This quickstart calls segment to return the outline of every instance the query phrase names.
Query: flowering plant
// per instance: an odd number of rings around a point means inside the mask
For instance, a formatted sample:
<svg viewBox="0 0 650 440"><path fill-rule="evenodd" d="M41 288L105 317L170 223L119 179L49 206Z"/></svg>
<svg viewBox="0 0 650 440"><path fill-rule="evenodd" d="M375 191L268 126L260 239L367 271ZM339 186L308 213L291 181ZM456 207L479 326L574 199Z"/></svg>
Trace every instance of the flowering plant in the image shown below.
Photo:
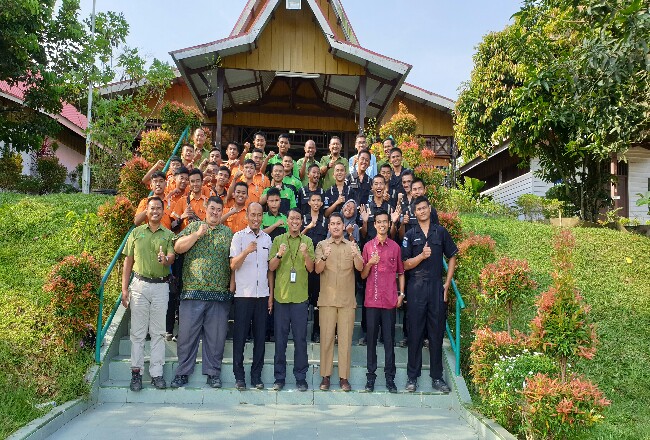
<svg viewBox="0 0 650 440"><path fill-rule="evenodd" d="M596 385L585 379L578 376L572 377L570 381L566 382L557 378L553 378L546 374L539 373L527 380L523 393L525 401L523 408L523 427L528 438L537 439L576 438L579 434L603 419L603 411L610 403Z"/></svg>
<svg viewBox="0 0 650 440"><path fill-rule="evenodd" d="M496 262L485 266L480 275L481 291L482 298L497 314L505 305L507 331L511 333L511 326L513 307L519 302L528 296L537 286L535 282L531 277L531 273L528 262L504 257Z"/></svg>
<svg viewBox="0 0 650 440"><path fill-rule="evenodd" d="M168 131L160 129L150 130L142 134L139 149L141 156L151 164L153 164L160 160L166 161L171 154L174 148L174 140Z"/></svg>
<svg viewBox="0 0 650 440"><path fill-rule="evenodd" d="M162 122L163 128L175 136L180 136L183 130L189 125L190 127L189 135L191 136L193 130L200 127L203 121L203 116L199 110L195 107L190 106L174 101L169 101L164 104L160 112L160 117Z"/></svg>
<svg viewBox="0 0 650 440"><path fill-rule="evenodd" d="M462 240L464 234L463 231L460 218L457 212L438 212L439 223L448 231L452 238L456 243Z"/></svg>
<svg viewBox="0 0 650 440"><path fill-rule="evenodd" d="M151 164L145 159L141 157L135 157L128 161L127 161L120 171L118 189L121 195L129 200L136 207L140 200L148 195L151 190L142 183L142 179L147 172Z"/></svg>
<svg viewBox="0 0 650 440"><path fill-rule="evenodd" d="M101 277L100 266L90 254L82 253L80 257L68 256L52 269L44 286L44 291L53 294L50 305L54 315L58 317L62 333L74 336L85 336L89 326L93 324L96 318L98 299L96 293Z"/></svg>
<svg viewBox="0 0 650 440"><path fill-rule="evenodd" d="M98 208L98 216L103 227L102 236L106 251L111 254L117 250L125 235L133 224L135 212L135 208L131 202L124 197L118 195L105 203Z"/></svg>
<svg viewBox="0 0 650 440"><path fill-rule="evenodd" d="M396 144L398 145L416 134L417 128L417 119L414 115L409 113L407 106L403 103L399 101L398 108L398 112L392 116L388 122L381 126L379 132L382 139L385 139L391 136L396 140Z"/></svg>

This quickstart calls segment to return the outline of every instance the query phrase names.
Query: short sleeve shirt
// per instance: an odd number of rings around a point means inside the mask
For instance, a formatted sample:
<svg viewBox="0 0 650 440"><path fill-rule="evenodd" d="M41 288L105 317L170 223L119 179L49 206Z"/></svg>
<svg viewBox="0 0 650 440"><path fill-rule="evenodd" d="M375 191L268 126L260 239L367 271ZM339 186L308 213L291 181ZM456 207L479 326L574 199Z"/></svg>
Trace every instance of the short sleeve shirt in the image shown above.
<svg viewBox="0 0 650 440"><path fill-rule="evenodd" d="M323 240L327 238L328 232L328 219L321 213L318 217L315 226L307 231L305 235L307 235L312 241L314 245L316 245ZM303 215L303 229L312 222L312 218L311 213L307 213L309 214Z"/></svg>
<svg viewBox="0 0 650 440"><path fill-rule="evenodd" d="M279 220L283 220L283 225L277 227L271 232L269 234L272 240L286 232L287 232L287 218L284 214L280 213L276 216L272 215L271 212L264 212L261 226L263 230L264 229L275 224Z"/></svg>
<svg viewBox="0 0 650 440"><path fill-rule="evenodd" d="M332 206L337 200L340 195L344 195L343 196L346 202L350 197L350 187L344 184L343 189L340 191L336 185L331 186L328 190L325 191L323 202L323 206L325 210ZM341 209L344 205L339 205Z"/></svg>
<svg viewBox="0 0 650 440"><path fill-rule="evenodd" d="M322 179L322 186L325 191L335 184L334 173L334 166L328 169ZM340 163L344 165L346 172L349 168L348 160L341 156L335 161L335 165ZM321 159L320 164L321 167L328 166L331 160L331 155L326 155Z"/></svg>
<svg viewBox="0 0 650 440"><path fill-rule="evenodd" d="M377 237L365 244L362 255L366 265L373 255L376 251L379 255L379 263L371 267L366 283L365 297L364 306L369 307L387 309L392 309L396 307L398 298L397 290L396 275L404 273L403 263L401 257L401 253L399 245L388 237L382 244Z"/></svg>
<svg viewBox="0 0 650 440"><path fill-rule="evenodd" d="M303 215L310 214L311 208L308 203L310 199L312 194L321 194L321 200L324 200L324 192L322 188L318 187L314 190L310 190L309 185L305 185L299 190L298 195L297 206Z"/></svg>
<svg viewBox="0 0 650 440"><path fill-rule="evenodd" d="M314 159L310 160L309 159L305 165L305 169L304 174L302 180L301 178L303 187L308 185L309 181L308 175L309 169L309 167L313 164L319 165L320 168L320 166L319 162ZM297 163L296 161L296 166L299 172L302 167L302 165L305 161L305 157L298 159ZM296 177L299 177L299 173L298 176Z"/></svg>
<svg viewBox="0 0 650 440"><path fill-rule="evenodd" d="M123 250L123 255L133 257L134 259L133 271L147 278L158 278L167 276L170 272L169 267L164 265L158 261L158 256L161 246L165 255L174 254L173 243L174 235L171 231L161 225L156 231L152 231L147 222L133 229L130 234L126 244Z"/></svg>
<svg viewBox="0 0 650 440"><path fill-rule="evenodd" d="M358 206L369 203L371 199L371 188L372 182L371 177L366 173L361 179L355 170L346 177L345 183L349 188L349 198L354 199L357 205Z"/></svg>
<svg viewBox="0 0 650 440"><path fill-rule="evenodd" d="M248 223L246 206L238 212L234 213L224 220L223 224L230 228L233 233L240 231L247 227ZM235 207L234 199L230 199L224 208L224 214Z"/></svg>
<svg viewBox="0 0 650 440"><path fill-rule="evenodd" d="M283 184L281 190L279 187L281 200L279 211L287 216L290 209L296 208L296 196L293 190L287 185ZM270 187L263 190L262 195L266 195Z"/></svg>
<svg viewBox="0 0 650 440"><path fill-rule="evenodd" d="M209 301L218 300L229 291L230 282L229 250L233 234L226 226L220 224L213 228L208 227L206 234L199 238L196 242L185 254L183 265L183 286L181 296L181 300L200 300ZM178 238L189 235L197 231L204 222L192 222L179 234Z"/></svg>
<svg viewBox="0 0 650 440"><path fill-rule="evenodd" d="M331 237L318 243L315 254L317 262L323 255L323 250L325 245L330 245L332 250L329 256L325 262L325 269L320 275L320 293L317 306L329 306L345 308L356 308L355 285L355 270L351 245L350 241L343 239L337 244Z"/></svg>
<svg viewBox="0 0 650 440"><path fill-rule="evenodd" d="M443 255L449 259L459 251L457 247L447 230L440 225L431 222L426 237L419 224L414 225L405 235L402 244L402 260L404 261L420 254L428 242L432 252L430 257L422 261L414 268L409 271L409 283L415 280L440 281L442 278L442 259Z"/></svg>
<svg viewBox="0 0 650 440"><path fill-rule="evenodd" d="M161 225L170 230L171 230L171 222L172 220L170 216L171 210L166 203L163 202L165 208L163 214L160 221ZM148 198L145 198L140 201L138 206L136 210L136 215L137 215L145 211L147 207ZM148 222L148 217L145 217L145 222Z"/></svg>
<svg viewBox="0 0 650 440"><path fill-rule="evenodd" d="M307 235L300 235L297 237L291 237L290 233L286 233L274 238L269 258L273 258L279 251L280 245L284 244L287 246L287 250L280 262L278 267L275 271L275 278L274 299L280 303L300 303L308 300L308 272L305 266L305 260L299 248L302 243L306 244L309 257L313 260L314 256L314 249L312 241ZM291 282L291 275L292 269L295 270L295 282Z"/></svg>
<svg viewBox="0 0 650 440"><path fill-rule="evenodd" d="M248 246L253 241L257 241L257 250L246 257L241 267L235 271L235 297L255 298L268 297L270 293L268 281L268 259L272 242L269 235L260 230L257 236L248 226L246 228L234 234L230 248L230 257L233 258L241 254Z"/></svg>

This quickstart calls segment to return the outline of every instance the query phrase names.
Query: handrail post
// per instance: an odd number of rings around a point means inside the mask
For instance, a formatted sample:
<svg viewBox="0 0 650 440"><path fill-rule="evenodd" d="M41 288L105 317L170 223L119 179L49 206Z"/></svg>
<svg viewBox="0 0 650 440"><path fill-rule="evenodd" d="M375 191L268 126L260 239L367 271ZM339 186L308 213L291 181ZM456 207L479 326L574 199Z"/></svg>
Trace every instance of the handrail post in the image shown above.
<svg viewBox="0 0 650 440"><path fill-rule="evenodd" d="M456 336L455 334L456 340L456 351L455 355L456 365L456 375L460 377L460 336L461 326L460 327L461 312L460 303L457 299L456 304Z"/></svg>

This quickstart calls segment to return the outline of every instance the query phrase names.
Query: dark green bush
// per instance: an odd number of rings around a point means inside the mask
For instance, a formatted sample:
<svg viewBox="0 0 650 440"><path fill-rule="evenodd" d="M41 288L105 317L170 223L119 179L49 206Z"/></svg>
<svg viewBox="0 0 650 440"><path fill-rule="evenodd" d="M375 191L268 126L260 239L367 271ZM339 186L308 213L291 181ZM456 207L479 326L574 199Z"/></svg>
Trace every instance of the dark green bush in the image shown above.
<svg viewBox="0 0 650 440"><path fill-rule="evenodd" d="M20 154L5 149L0 152L0 188L5 189L14 189L22 172L22 158Z"/></svg>
<svg viewBox="0 0 650 440"><path fill-rule="evenodd" d="M46 156L37 158L37 170L41 183L40 193L56 193L61 191L66 180L67 176L67 170L65 166L61 165L58 158L54 156Z"/></svg>

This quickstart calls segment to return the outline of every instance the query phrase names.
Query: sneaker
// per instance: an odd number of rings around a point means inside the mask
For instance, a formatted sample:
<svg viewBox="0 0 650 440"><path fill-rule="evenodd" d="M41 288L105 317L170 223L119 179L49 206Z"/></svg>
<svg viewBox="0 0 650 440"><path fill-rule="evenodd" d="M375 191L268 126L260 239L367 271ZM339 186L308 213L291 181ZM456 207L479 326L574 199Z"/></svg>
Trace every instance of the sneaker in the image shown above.
<svg viewBox="0 0 650 440"><path fill-rule="evenodd" d="M373 379L368 379L365 386L365 391L368 392L373 392L374 390L375 384L375 380Z"/></svg>
<svg viewBox="0 0 650 440"><path fill-rule="evenodd" d="M309 387L308 388L308 384L306 380L298 380L296 383L296 384L298 391L303 392L307 391Z"/></svg>
<svg viewBox="0 0 650 440"><path fill-rule="evenodd" d="M173 338L173 334L171 333L166 333L165 335L165 339L166 341L170 341L171 342Z"/></svg>
<svg viewBox="0 0 650 440"><path fill-rule="evenodd" d="M322 379L320 386L320 390L324 391L328 391L330 388L330 377L328 376L324 376Z"/></svg>
<svg viewBox="0 0 650 440"><path fill-rule="evenodd" d="M136 392L137 392L141 391L142 387L142 377L140 373L140 372L139 368L138 370L132 370L132 378L130 384L130 390Z"/></svg>
<svg viewBox="0 0 650 440"><path fill-rule="evenodd" d="M161 390L166 389L167 386L165 381L163 377L162 376L158 376L156 377L152 377L151 384L157 389Z"/></svg>
<svg viewBox="0 0 650 440"><path fill-rule="evenodd" d="M275 383L273 385L273 390L276 391L281 391L284 387L285 383L282 381L275 381Z"/></svg>
<svg viewBox="0 0 650 440"><path fill-rule="evenodd" d="M264 389L264 384L261 379L262 378L258 378L253 380L251 380L252 384L255 389L262 390Z"/></svg>
<svg viewBox="0 0 650 440"><path fill-rule="evenodd" d="M236 389L240 391L248 390L246 384L244 380L237 380L235 386Z"/></svg>
<svg viewBox="0 0 650 440"><path fill-rule="evenodd" d="M171 388L178 388L183 387L188 384L188 376L186 375L176 375L172 381L170 385L171 385Z"/></svg>
<svg viewBox="0 0 650 440"><path fill-rule="evenodd" d="M417 379L410 379L410 377L407 381L406 387L406 391L411 392L415 392L417 389Z"/></svg>
<svg viewBox="0 0 650 440"><path fill-rule="evenodd" d="M445 382L443 379L434 379L432 382L432 386L434 390L439 391L446 394L450 393L451 389L450 388Z"/></svg>
<svg viewBox="0 0 650 440"><path fill-rule="evenodd" d="M179 335L174 335L176 336L173 336L171 340L174 342L177 342L178 336Z"/></svg>
<svg viewBox="0 0 650 440"><path fill-rule="evenodd" d="M219 376L217 375L208 375L207 378L207 382L206 382L210 387L215 388L222 388L222 382Z"/></svg>
<svg viewBox="0 0 650 440"><path fill-rule="evenodd" d="M387 378L386 381L386 386L387 390L391 393L397 393L397 388L395 384L394 379L390 378Z"/></svg>

